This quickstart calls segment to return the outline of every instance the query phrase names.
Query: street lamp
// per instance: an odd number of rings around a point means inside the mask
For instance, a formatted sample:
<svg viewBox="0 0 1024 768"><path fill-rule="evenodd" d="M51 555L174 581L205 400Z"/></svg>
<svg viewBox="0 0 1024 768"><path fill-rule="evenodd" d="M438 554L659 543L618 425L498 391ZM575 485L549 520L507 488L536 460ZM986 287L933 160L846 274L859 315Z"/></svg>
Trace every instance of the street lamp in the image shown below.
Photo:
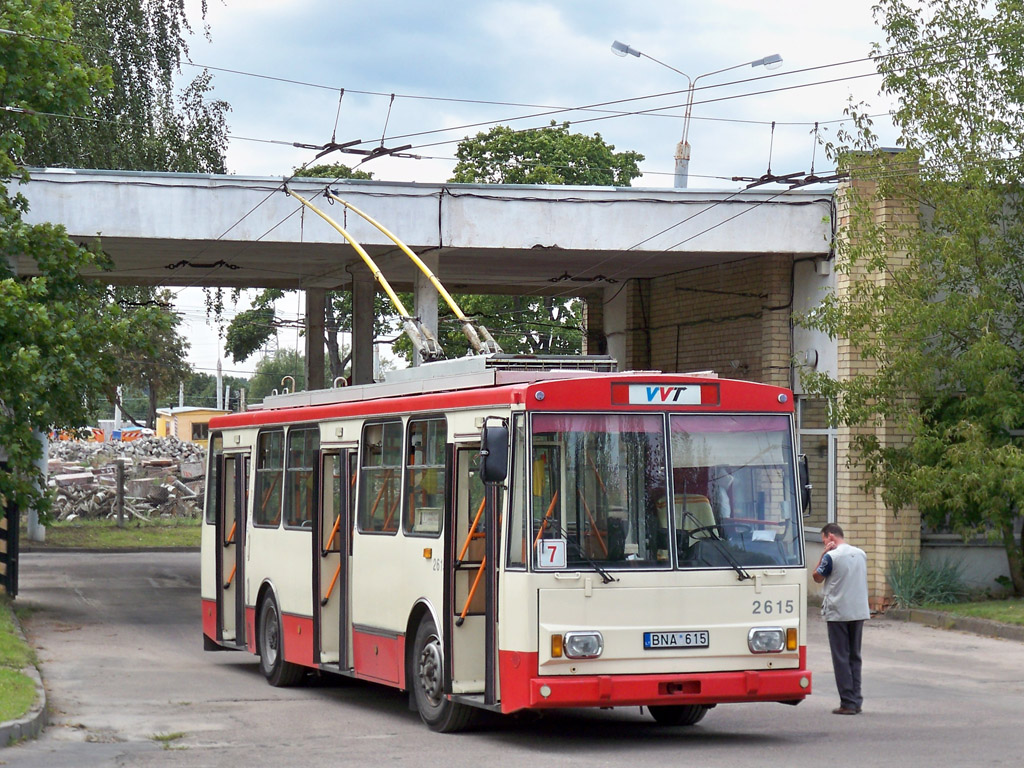
<svg viewBox="0 0 1024 768"><path fill-rule="evenodd" d="M674 187L679 188L687 188L688 168L690 157L690 147L688 139L695 85L699 79L746 66L754 67L763 66L770 71L782 66L782 57L778 54L773 54L760 59L701 74L693 78L681 71L616 39L611 46L613 53L621 57L629 55L646 58L685 77L688 83L686 105L682 138L676 149Z"/></svg>

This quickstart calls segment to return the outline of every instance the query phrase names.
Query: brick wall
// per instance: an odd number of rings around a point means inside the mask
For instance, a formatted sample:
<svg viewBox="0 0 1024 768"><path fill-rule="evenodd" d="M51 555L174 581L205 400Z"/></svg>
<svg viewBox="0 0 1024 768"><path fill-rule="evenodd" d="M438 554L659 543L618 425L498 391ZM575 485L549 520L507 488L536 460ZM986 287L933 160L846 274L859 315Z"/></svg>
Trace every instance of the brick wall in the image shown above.
<svg viewBox="0 0 1024 768"><path fill-rule="evenodd" d="M873 431L884 445L895 445L908 437L888 423L876 426L862 427L840 427L837 432L837 478L836 487L837 521L843 527L849 541L865 550L869 560L869 588L873 607L878 608L886 604L891 596L886 579L887 564L901 551L908 551L916 555L920 552L920 515L915 508L903 509L896 516L883 502L879 491L868 492L863 489L869 477L862 464L858 463L850 448L851 438L860 433ZM915 219L916 211L904 200L891 199L870 204L870 210L876 224L883 226L903 225ZM854 176L854 181L842 184L837 191L838 233L849 233L851 213L851 191L868 196L874 191L874 182ZM841 337L837 342L839 379L862 374L871 374L876 368L874 362L861 356L858 349ZM877 272L869 273L860 265L854 265L849 269L837 269L836 290L839 295L847 293L855 282L866 280L885 281L888 273ZM905 254L889 254L889 269L898 269L905 261Z"/></svg>
<svg viewBox="0 0 1024 768"><path fill-rule="evenodd" d="M625 290L629 290L627 354L630 369L651 368L668 372L712 370L725 377L790 386L791 333L790 328L792 257L788 255L769 255L680 272L666 277L631 282Z"/></svg>

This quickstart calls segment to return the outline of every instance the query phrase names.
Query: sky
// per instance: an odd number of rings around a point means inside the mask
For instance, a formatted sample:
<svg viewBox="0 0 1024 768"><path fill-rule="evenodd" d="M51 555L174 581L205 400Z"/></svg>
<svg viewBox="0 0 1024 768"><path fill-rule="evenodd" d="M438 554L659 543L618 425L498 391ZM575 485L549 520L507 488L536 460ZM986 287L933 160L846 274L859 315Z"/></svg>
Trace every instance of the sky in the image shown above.
<svg viewBox="0 0 1024 768"><path fill-rule="evenodd" d="M316 145L362 139L364 148L412 144L412 158L379 158L360 166L380 180L442 182L451 177L457 141L502 123L518 129L571 121L571 130L600 135L618 151L633 150L645 155L633 187L672 187L673 154L681 136L688 78L646 57L614 56L610 45L616 39L696 79L690 131L690 189L736 190L745 184L731 178L802 172L825 175L833 166L813 137L816 121L823 140L833 139L849 102L866 102L868 114L885 115L890 103L878 94L879 79L867 57L883 34L872 18L872 0L824 3L819 0L464 0L208 0L206 40L198 0L187 0L195 30L183 76L189 78L210 66L215 96L230 103L227 164L230 174L282 177L313 158L317 151L292 147L293 142ZM196 370L213 373L219 352L218 333L207 323L201 290L180 291L178 301ZM301 301L294 295L277 306L283 319L301 318ZM784 64L772 72L749 62L778 52ZM896 145L895 135L883 116L875 122L883 145ZM356 165L360 156L333 153L322 161ZM223 362L224 372L250 372L256 360L241 364ZM297 331L282 331L279 346L296 346ZM248 307L245 301L227 308L226 317ZM589 110L555 110L596 105Z"/></svg>

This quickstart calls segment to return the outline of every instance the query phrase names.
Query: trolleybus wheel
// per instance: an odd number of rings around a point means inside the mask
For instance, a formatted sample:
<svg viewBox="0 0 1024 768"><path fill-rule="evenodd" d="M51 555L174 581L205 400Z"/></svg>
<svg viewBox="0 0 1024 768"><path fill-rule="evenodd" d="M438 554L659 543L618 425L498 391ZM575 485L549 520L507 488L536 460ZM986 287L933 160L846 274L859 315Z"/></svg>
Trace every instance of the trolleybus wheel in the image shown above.
<svg viewBox="0 0 1024 768"><path fill-rule="evenodd" d="M444 669L443 648L437 629L432 619L428 615L419 623L413 646L410 667L410 684L419 714L427 726L438 732L453 732L464 729L475 719L476 710L469 706L451 701L444 694L443 673Z"/></svg>
<svg viewBox="0 0 1024 768"><path fill-rule="evenodd" d="M284 687L296 684L303 676L304 670L301 666L284 661L283 652L283 635L280 615L274 596L268 595L261 605L259 616L258 636L259 642L260 669L270 684L276 687Z"/></svg>
<svg viewBox="0 0 1024 768"><path fill-rule="evenodd" d="M704 718L709 708L703 705L663 705L661 706L649 706L648 709L651 715L658 724L668 726L689 726L694 725Z"/></svg>

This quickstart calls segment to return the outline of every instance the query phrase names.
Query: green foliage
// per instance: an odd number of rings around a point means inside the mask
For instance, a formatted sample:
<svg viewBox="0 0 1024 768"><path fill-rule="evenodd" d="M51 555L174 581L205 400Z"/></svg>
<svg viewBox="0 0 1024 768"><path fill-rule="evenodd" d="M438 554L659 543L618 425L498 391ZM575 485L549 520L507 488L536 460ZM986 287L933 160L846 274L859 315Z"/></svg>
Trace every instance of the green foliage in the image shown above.
<svg viewBox="0 0 1024 768"><path fill-rule="evenodd" d="M934 567L908 553L904 552L896 556L889 564L887 571L887 579L891 589L895 606L903 608L917 607L927 604L949 604L958 602L964 599L968 592L963 580L962 566L948 562Z"/></svg>
<svg viewBox="0 0 1024 768"><path fill-rule="evenodd" d="M0 86L4 103L32 111L24 114L1 113L0 124L0 404L0 445L7 454L5 471L0 471L0 504L45 511L45 498L34 463L41 457L41 447L32 430L72 429L85 424L104 394L118 381L119 351L134 344L135 325L100 282L82 280L81 273L101 271L109 264L103 255L72 243L62 228L49 225L27 225L22 218L28 203L9 189L12 180L26 177L16 164L24 148L24 131L40 127L42 119L33 112L75 112L89 106L93 90L104 87L105 73L87 65L76 46L56 42L70 37L70 7L50 0L9 0L0 6L0 27L19 34L0 35ZM7 257L29 253L38 265L38 277L21 278L12 273Z"/></svg>
<svg viewBox="0 0 1024 768"><path fill-rule="evenodd" d="M353 179L372 180L373 176L372 172L355 169L341 163L323 164L311 166L307 168L297 168L292 171L295 177L310 177L336 179Z"/></svg>
<svg viewBox="0 0 1024 768"><path fill-rule="evenodd" d="M228 326L225 338L225 353L231 355L234 362L243 362L264 346L276 330L274 302L284 296L284 292L277 289L265 289L255 298L251 309L238 313Z"/></svg>
<svg viewBox="0 0 1024 768"><path fill-rule="evenodd" d="M253 403L261 401L275 390L281 392L286 388L292 391L308 390L305 377L305 359L303 355L291 349L280 349L275 354L265 357L257 364L255 372L250 380L251 390L247 396L247 400ZM285 376L291 376L294 381L294 389L291 382L282 383ZM313 388L324 388L327 384L326 380Z"/></svg>
<svg viewBox="0 0 1024 768"><path fill-rule="evenodd" d="M855 129L840 135L831 149L852 173L848 235L837 243L836 272L854 275L848 294L829 298L804 323L852 341L864 357L877 362L877 370L838 383L818 374L807 378L809 386L833 399L835 420L852 425L892 426L909 435L907 442L882 440L875 429L857 435L853 444L886 502L895 511L915 503L928 523L969 536L983 532L1003 541L1015 590L1024 594L1024 553L1013 532L1024 490L1024 356L1024 144L1024 4L1021 0L916 2L881 0L876 7L887 35L886 58L879 59L884 90L898 100L894 117L908 150L896 156L879 150L869 121L854 107ZM883 200L896 201L892 216L875 216Z"/></svg>
<svg viewBox="0 0 1024 768"><path fill-rule="evenodd" d="M176 401L180 383L192 373L186 359L189 343L176 331L181 319L171 310L172 295L169 291L146 287L120 287L115 290L115 298L125 308L135 329L130 344L120 350L120 384L134 386L147 392L146 423L151 428L155 428L156 410L161 399L173 396Z"/></svg>
<svg viewBox="0 0 1024 768"><path fill-rule="evenodd" d="M118 169L224 173L227 138L225 115L229 107L225 101L211 99L211 76L205 69L177 93L174 79L180 75L181 56L187 56L187 37L191 32L183 0L74 0L70 4L74 12L72 27L59 38L73 40L88 66L106 74L108 81L92 86L89 103L70 108L48 110L56 116L42 118L23 132L27 142L22 160L28 165Z"/></svg>
<svg viewBox="0 0 1024 768"><path fill-rule="evenodd" d="M582 346L582 302L575 298L559 297L506 296L469 294L453 296L460 309L476 323L484 325L504 351L511 354L564 355L580 354ZM441 302L438 313L439 341L449 358L466 355L470 348L462 327L449 307ZM412 344L404 335L394 345L394 351L408 361L412 360Z"/></svg>
<svg viewBox="0 0 1024 768"><path fill-rule="evenodd" d="M217 402L217 380L214 375L192 372L185 381L184 394L184 401L186 406L206 408L216 408ZM249 379L231 376L222 376L222 385L230 387L230 402L227 407L231 409L237 408L239 395L242 389L246 390L248 399ZM177 395L175 394L172 404L177 405Z"/></svg>
<svg viewBox="0 0 1024 768"><path fill-rule="evenodd" d="M553 120L550 127L527 131L516 131L507 126L496 126L486 133L479 133L473 138L468 137L459 143L456 153L458 160L450 181L461 183L554 184L615 186L630 186L631 180L641 175L638 165L645 157L635 151L614 152L614 145L607 144L597 132L592 136L570 133L568 123L558 126Z"/></svg>

